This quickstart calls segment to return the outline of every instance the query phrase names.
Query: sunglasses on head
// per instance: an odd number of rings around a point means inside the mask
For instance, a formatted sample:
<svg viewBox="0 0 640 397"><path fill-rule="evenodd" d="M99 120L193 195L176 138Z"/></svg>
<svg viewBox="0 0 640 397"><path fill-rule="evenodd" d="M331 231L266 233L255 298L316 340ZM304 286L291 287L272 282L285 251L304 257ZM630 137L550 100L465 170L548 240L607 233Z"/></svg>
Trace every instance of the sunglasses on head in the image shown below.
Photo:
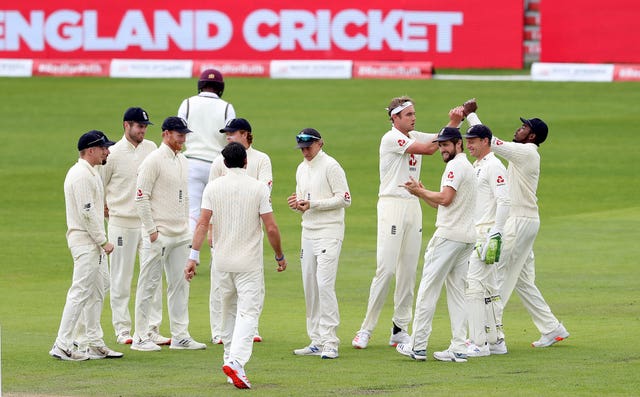
<svg viewBox="0 0 640 397"><path fill-rule="evenodd" d="M95 143L104 142L102 143L106 142L106 140L104 136L100 138L88 143L87 146L88 147L93 147L91 146L97 144Z"/></svg>
<svg viewBox="0 0 640 397"><path fill-rule="evenodd" d="M296 139L298 143L303 142L309 142L317 140L321 139L320 138L316 136L305 134L300 134L296 136Z"/></svg>

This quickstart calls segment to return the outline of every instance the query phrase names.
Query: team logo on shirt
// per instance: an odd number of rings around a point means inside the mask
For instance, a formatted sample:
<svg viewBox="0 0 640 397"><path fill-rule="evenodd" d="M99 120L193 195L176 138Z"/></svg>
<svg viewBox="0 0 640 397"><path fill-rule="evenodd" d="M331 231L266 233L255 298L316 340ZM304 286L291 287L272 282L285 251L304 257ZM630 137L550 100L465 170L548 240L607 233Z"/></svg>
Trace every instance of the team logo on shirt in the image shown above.
<svg viewBox="0 0 640 397"><path fill-rule="evenodd" d="M86 211L90 211L91 209L91 205L92 207L91 203L87 203L85 205L84 203L83 209Z"/></svg>
<svg viewBox="0 0 640 397"><path fill-rule="evenodd" d="M143 193L141 189L137 189L136 196L136 197L141 198L143 195Z"/></svg>
<svg viewBox="0 0 640 397"><path fill-rule="evenodd" d="M449 171L449 173L447 175L447 179L454 179L454 175L453 171Z"/></svg>
<svg viewBox="0 0 640 397"><path fill-rule="evenodd" d="M350 201L351 199L350 194L349 192L345 192L344 197L344 201Z"/></svg>
<svg viewBox="0 0 640 397"><path fill-rule="evenodd" d="M505 182L504 178L500 175L501 176L498 176L496 181L498 185L501 185L505 183Z"/></svg>
<svg viewBox="0 0 640 397"><path fill-rule="evenodd" d="M411 167L415 167L417 164L417 158L414 154L410 154L409 160L409 164Z"/></svg>
<svg viewBox="0 0 640 397"><path fill-rule="evenodd" d="M402 139L400 139L396 142L398 143L400 147L402 147L406 144L406 140Z"/></svg>

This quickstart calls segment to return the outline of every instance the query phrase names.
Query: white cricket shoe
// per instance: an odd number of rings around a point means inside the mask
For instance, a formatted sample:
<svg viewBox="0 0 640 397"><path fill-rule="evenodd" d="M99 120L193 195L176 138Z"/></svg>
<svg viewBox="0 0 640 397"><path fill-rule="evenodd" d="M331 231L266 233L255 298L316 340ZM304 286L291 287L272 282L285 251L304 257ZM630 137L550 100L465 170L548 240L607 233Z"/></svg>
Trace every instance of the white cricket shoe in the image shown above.
<svg viewBox="0 0 640 397"><path fill-rule="evenodd" d="M131 350L141 351L145 352L156 351L160 351L161 347L157 345L149 339L145 339L143 340L135 340L131 345Z"/></svg>
<svg viewBox="0 0 640 397"><path fill-rule="evenodd" d="M427 357L426 356L426 350L421 350L415 351L410 343L398 343L396 346L396 351L403 355L407 356L417 361L426 361Z"/></svg>
<svg viewBox="0 0 640 397"><path fill-rule="evenodd" d="M569 337L570 336L569 332L565 328L561 322L557 328L549 333L541 335L540 339L531 343L532 347L547 347L552 345Z"/></svg>
<svg viewBox="0 0 640 397"><path fill-rule="evenodd" d="M85 353L69 349L65 350L57 346L55 343L49 353L53 357L65 361L82 361L89 360L89 357Z"/></svg>
<svg viewBox="0 0 640 397"><path fill-rule="evenodd" d="M461 363L463 362L467 362L467 355L464 353L456 353L449 350L438 352L434 352L433 356L436 360L440 361L449 362L457 362Z"/></svg>
<svg viewBox="0 0 640 397"><path fill-rule="evenodd" d="M365 330L359 330L352 341L352 346L357 349L365 349L368 345L369 340L371 336L370 332L369 332Z"/></svg>
<svg viewBox="0 0 640 397"><path fill-rule="evenodd" d="M132 335L131 337L130 331L122 331L116 336L116 340L117 344L132 344L133 340Z"/></svg>
<svg viewBox="0 0 640 397"><path fill-rule="evenodd" d="M222 369L225 374L229 377L236 388L243 389L251 389L251 384L247 377L242 365L240 365L237 361L233 361L227 363L223 365Z"/></svg>
<svg viewBox="0 0 640 397"><path fill-rule="evenodd" d="M406 331L402 330L399 332L395 334L393 334L393 328L391 331L391 335L389 341L389 345L394 347L401 343L403 344L407 344L411 343L411 337Z"/></svg>
<svg viewBox="0 0 640 397"><path fill-rule="evenodd" d="M157 345L169 345L171 342L171 338L163 337L160 333L153 331L148 334L150 340Z"/></svg>
<svg viewBox="0 0 640 397"><path fill-rule="evenodd" d="M323 359L333 359L338 358L339 354L338 355L338 350L336 347L329 345L325 345L327 346L323 346L321 357Z"/></svg>
<svg viewBox="0 0 640 397"><path fill-rule="evenodd" d="M122 358L124 354L121 352L114 351L105 345L103 346L89 346L86 351L86 355L92 360L98 359L113 358Z"/></svg>
<svg viewBox="0 0 640 397"><path fill-rule="evenodd" d="M489 345L487 344L480 346L476 345L472 342L471 344L467 346L467 357L482 357L489 356L491 353Z"/></svg>
<svg viewBox="0 0 640 397"><path fill-rule="evenodd" d="M490 354L495 355L500 355L507 354L508 352L507 348L506 343L504 339L500 339L494 344L489 344Z"/></svg>
<svg viewBox="0 0 640 397"><path fill-rule="evenodd" d="M172 340L169 348L176 350L199 350L206 349L206 344L198 342L191 338L185 338L178 341Z"/></svg>
<svg viewBox="0 0 640 397"><path fill-rule="evenodd" d="M310 345L300 349L295 349L292 354L299 355L318 356L322 354L322 347L320 346L314 345L312 344Z"/></svg>

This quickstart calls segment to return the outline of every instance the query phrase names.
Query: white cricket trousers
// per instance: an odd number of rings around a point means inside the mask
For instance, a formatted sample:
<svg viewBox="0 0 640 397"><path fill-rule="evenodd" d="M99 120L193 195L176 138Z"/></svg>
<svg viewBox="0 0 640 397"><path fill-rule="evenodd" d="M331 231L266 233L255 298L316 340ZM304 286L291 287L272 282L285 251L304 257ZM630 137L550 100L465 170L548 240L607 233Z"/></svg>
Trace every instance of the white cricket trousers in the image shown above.
<svg viewBox="0 0 640 397"><path fill-rule="evenodd" d="M141 262L136 295L135 310L135 339L140 340L146 340L151 330L150 318L153 312L153 300L162 279L162 271L164 267L167 283L167 305L170 323L170 328L172 339L179 340L191 337L188 331L189 317L188 310L189 284L184 277L184 269L189 255L189 236L182 236L170 237L159 234L157 240L151 243L148 237L143 238Z"/></svg>
<svg viewBox="0 0 640 397"><path fill-rule="evenodd" d="M540 225L539 219L523 217L509 217L505 225L505 233L503 239L503 247L498 268L498 281L505 308L515 287L515 289L537 328L541 334L549 333L558 327L559 322L552 312L535 283L535 264L533 247Z"/></svg>
<svg viewBox="0 0 640 397"><path fill-rule="evenodd" d="M210 315L210 327L212 340L217 337L220 338L222 333L222 308L220 284L220 272L217 271L213 262L213 248L211 252L210 281L209 311Z"/></svg>
<svg viewBox="0 0 640 397"><path fill-rule="evenodd" d="M202 195L205 187L208 182L210 173L211 163L203 160L188 158L188 182L189 204L189 215L190 229L193 234L200 215Z"/></svg>
<svg viewBox="0 0 640 397"><path fill-rule="evenodd" d="M112 313L112 322L116 336L132 330L132 323L129 304L133 276L137 252L142 253L142 228L127 228L108 224L108 240L114 244L114 251L109 255L110 271L110 302ZM162 318L162 283L160 283L152 300L149 317L149 322L151 327L159 330Z"/></svg>
<svg viewBox="0 0 640 397"><path fill-rule="evenodd" d="M259 270L250 272L216 272L220 277L220 283L222 306L222 339L224 346L224 363L236 360L243 366L248 362L252 354L253 344L253 338L258 325L264 302L264 281L263 268Z"/></svg>
<svg viewBox="0 0 640 397"><path fill-rule="evenodd" d="M469 332L470 339L477 345L482 346L486 343L496 343L498 338L503 338L502 327L502 318L503 308L499 293L497 274L497 263L488 265L481 260L477 251L473 248L469 260L469 266L467 278L466 303ZM487 233L491 227L481 227L477 229L478 235L476 245L481 247L486 241Z"/></svg>
<svg viewBox="0 0 640 397"><path fill-rule="evenodd" d="M62 349L68 350L73 347L74 332L82 314L86 327L85 334L87 343L97 346L104 345L102 338L102 330L100 326L100 320L106 287L108 280L106 276L108 269L106 256L100 247L95 244L74 247L70 249L74 264L72 283L68 291L55 344Z"/></svg>
<svg viewBox="0 0 640 397"><path fill-rule="evenodd" d="M339 308L335 288L340 253L341 251L342 241L337 239L308 239L302 238L301 245L302 249L301 254L302 277L306 308L306 318L307 332L312 344L319 346L330 346L335 348L339 346L340 341L336 333L340 322Z"/></svg>
<svg viewBox="0 0 640 397"><path fill-rule="evenodd" d="M377 264L376 273L371 284L367 312L361 328L371 333L375 328L387 297L391 281L395 274L396 281L394 297L394 312L392 320L397 326L406 331L411 321L416 274L422 239L422 213L419 200L386 197L382 197L378 200L377 209L378 222L377 227Z"/></svg>
<svg viewBox="0 0 640 397"><path fill-rule="evenodd" d="M412 340L414 350L426 350L432 329L432 323L436 307L443 285L446 285L447 301L451 327L452 337L449 349L456 353L466 353L467 348L465 344L466 334L465 287L468 270L468 260L475 244L454 241L438 237L432 237L427 247L424 258L425 260L417 297L414 318Z"/></svg>

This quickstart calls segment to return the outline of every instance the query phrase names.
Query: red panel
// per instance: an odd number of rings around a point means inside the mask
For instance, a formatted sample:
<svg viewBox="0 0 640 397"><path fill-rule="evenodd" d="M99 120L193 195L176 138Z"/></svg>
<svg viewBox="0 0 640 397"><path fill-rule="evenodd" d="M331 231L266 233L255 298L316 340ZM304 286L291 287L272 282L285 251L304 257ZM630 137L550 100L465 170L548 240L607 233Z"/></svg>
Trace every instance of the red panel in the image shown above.
<svg viewBox="0 0 640 397"><path fill-rule="evenodd" d="M0 58L100 59L121 58L154 59L228 59L251 60L290 59L345 59L363 61L429 61L440 67L494 67L517 68L522 66L523 1L485 0L480 3L475 0L402 0L394 2L379 0L326 0L321 2L308 0L282 0L260 7L253 1L216 2L155 0L92 2L76 0L31 0L12 4L11 9L0 9Z"/></svg>
<svg viewBox="0 0 640 397"><path fill-rule="evenodd" d="M640 25L637 20L640 13L640 3L636 0L608 0L604 2L600 0L550 0L541 2L541 32L542 36L541 51L541 62L624 63L640 63Z"/></svg>
<svg viewBox="0 0 640 397"><path fill-rule="evenodd" d="M614 65L614 75L613 79L616 81L640 81L640 64L631 64L629 65Z"/></svg>

